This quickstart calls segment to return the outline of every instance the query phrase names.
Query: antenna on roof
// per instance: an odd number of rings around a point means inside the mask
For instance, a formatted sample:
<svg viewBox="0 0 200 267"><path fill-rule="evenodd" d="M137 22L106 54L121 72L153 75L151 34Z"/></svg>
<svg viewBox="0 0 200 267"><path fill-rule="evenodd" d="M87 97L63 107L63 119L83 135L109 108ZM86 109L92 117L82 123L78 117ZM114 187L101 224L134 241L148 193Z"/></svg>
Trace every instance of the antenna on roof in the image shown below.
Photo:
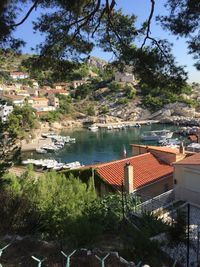
<svg viewBox="0 0 200 267"><path fill-rule="evenodd" d="M125 145L123 145L123 158L126 158L127 157L127 153Z"/></svg>

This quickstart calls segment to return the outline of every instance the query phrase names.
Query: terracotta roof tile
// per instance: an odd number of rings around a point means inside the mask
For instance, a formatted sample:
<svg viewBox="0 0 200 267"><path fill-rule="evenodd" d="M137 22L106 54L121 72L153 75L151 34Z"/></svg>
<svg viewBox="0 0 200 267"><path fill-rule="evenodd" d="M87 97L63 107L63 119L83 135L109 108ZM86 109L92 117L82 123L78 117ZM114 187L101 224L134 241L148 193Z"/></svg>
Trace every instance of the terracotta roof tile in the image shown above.
<svg viewBox="0 0 200 267"><path fill-rule="evenodd" d="M31 99L35 101L48 101L48 99L44 97L32 97Z"/></svg>
<svg viewBox="0 0 200 267"><path fill-rule="evenodd" d="M179 149L175 148L166 147L158 146L148 146L135 144L131 144L132 147L136 147L147 148L147 149L159 151L164 152L175 154L179 154Z"/></svg>
<svg viewBox="0 0 200 267"><path fill-rule="evenodd" d="M47 90L47 93L57 94L56 93L60 94L64 94L68 93L68 91L63 89L49 89L51 90Z"/></svg>
<svg viewBox="0 0 200 267"><path fill-rule="evenodd" d="M134 175L134 187L135 189L151 183L165 176L172 174L173 170L172 166L160 162L150 153L146 153L144 154L124 159L101 164L91 165L88 167L94 168L99 175L108 183L118 190L121 190L121 183L124 178L124 167L126 163L130 163L133 167Z"/></svg>
<svg viewBox="0 0 200 267"><path fill-rule="evenodd" d="M182 160L181 160L173 164L175 165L179 165L186 164L186 165L188 164L192 165L196 165L200 164L200 153L196 153L196 154L187 157Z"/></svg>

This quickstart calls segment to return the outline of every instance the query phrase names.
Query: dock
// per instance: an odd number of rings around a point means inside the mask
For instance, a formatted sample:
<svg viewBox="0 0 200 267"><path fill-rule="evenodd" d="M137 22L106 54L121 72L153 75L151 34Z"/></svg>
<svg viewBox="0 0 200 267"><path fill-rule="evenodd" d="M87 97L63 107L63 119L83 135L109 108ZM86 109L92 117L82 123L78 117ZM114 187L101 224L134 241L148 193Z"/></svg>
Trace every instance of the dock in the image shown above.
<svg viewBox="0 0 200 267"><path fill-rule="evenodd" d="M160 122L159 120L143 120L141 121L125 121L110 123L95 123L96 126L100 128L106 128L110 126L115 126L122 125L120 126L126 125L130 125L130 126L134 124L137 125L143 125L152 124L156 124Z"/></svg>

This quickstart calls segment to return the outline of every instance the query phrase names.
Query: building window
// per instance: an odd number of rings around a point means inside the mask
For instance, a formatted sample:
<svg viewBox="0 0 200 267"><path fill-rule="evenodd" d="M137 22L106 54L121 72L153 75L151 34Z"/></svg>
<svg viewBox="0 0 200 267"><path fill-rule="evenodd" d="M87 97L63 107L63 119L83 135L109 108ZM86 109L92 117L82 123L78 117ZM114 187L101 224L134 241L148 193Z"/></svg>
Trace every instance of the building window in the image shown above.
<svg viewBox="0 0 200 267"><path fill-rule="evenodd" d="M164 184L164 192L167 192L169 189L168 183Z"/></svg>

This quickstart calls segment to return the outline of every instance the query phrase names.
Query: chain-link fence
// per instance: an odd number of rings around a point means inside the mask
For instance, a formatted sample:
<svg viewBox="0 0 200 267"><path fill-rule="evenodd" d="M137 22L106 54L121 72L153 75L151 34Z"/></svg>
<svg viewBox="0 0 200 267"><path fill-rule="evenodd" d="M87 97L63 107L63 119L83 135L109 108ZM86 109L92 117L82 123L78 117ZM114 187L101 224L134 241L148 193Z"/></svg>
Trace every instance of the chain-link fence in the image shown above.
<svg viewBox="0 0 200 267"><path fill-rule="evenodd" d="M144 214L148 213L153 215L157 218L162 220L168 227L168 231L151 238L158 241L159 240L161 249L165 253L178 264L182 267L195 267L200 266L200 207L193 204L190 204L183 201L175 201L174 195L174 191L171 190L161 195L150 199L149 199L135 206L134 210L127 213L131 221L134 223L134 216L140 217ZM145 200L145 196L136 196L141 198L139 199Z"/></svg>

